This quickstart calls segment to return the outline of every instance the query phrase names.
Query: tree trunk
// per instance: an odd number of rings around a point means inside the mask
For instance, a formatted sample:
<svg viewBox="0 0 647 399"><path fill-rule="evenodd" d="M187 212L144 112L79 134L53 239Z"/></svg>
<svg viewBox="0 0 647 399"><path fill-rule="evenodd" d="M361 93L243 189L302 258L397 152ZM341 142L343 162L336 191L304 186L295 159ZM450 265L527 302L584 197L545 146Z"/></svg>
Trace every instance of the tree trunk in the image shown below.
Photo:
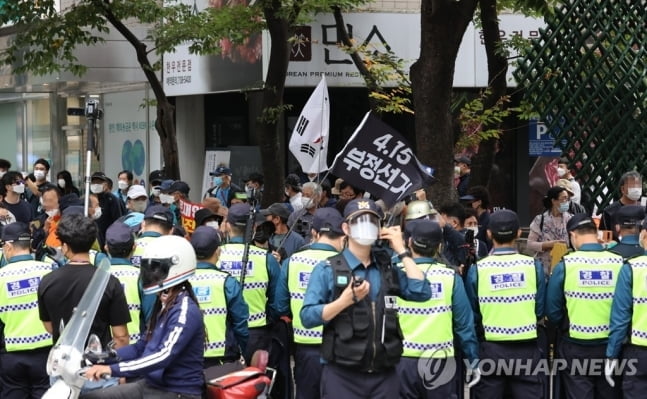
<svg viewBox="0 0 647 399"><path fill-rule="evenodd" d="M443 0L423 0L421 4L421 51L419 59L413 64L410 70L414 101L417 154L421 162L436 169L437 182L431 191L429 198L437 205L457 198L457 193L453 184L453 157L454 151L452 125L450 109L455 61L464 32L473 16L477 0L463 0L459 2Z"/></svg>
<svg viewBox="0 0 647 399"><path fill-rule="evenodd" d="M262 99L262 117L256 122L256 131L261 154L262 166L265 176L264 193L261 206L265 207L274 202L281 201L283 197L285 172L284 165L284 160L281 154L279 142L280 135L278 130L280 118L283 114L283 96L291 46L289 42L289 22L279 15L280 1L272 1L272 7L264 8L264 13L271 40L270 56Z"/></svg>
<svg viewBox="0 0 647 399"><path fill-rule="evenodd" d="M161 83L148 58L146 45L120 20L112 13L109 3L105 2L103 8L105 17L124 37L135 49L138 61L148 81L155 96L157 104L155 126L160 138L162 148L164 163L164 172L167 179L180 180L180 173L178 151L175 124L174 106L170 103L164 91Z"/></svg>
<svg viewBox="0 0 647 399"><path fill-rule="evenodd" d="M507 60L505 56L496 51L501 45L501 39L499 35L499 30L498 17L496 9L496 0L480 0L480 9L484 38L484 42L487 56L488 70L489 93L484 102L484 109L492 108L506 93L507 86L506 77L508 65ZM491 139L480 142L478 152L472 159L470 186L480 185L487 187L489 183L490 176L496 153L496 139ZM495 126L483 126L483 129L500 128L500 123Z"/></svg>

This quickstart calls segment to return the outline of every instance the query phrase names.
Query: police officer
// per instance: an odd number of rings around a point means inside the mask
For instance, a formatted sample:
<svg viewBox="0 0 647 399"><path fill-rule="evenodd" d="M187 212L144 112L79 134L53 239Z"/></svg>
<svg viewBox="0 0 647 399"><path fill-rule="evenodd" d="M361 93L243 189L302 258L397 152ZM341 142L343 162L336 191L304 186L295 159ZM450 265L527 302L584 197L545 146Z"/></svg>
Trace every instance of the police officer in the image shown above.
<svg viewBox="0 0 647 399"><path fill-rule="evenodd" d="M16 222L5 226L2 235L2 249L9 263L0 270L0 318L3 328L2 352L0 350L0 390L3 398L20 399L27 397L40 398L49 387L49 378L44 367L52 344L52 337L46 330L39 317L37 302L37 291L41 278L52 270L52 265L42 262L36 261L30 253L30 235L29 226L21 222Z"/></svg>
<svg viewBox="0 0 647 399"><path fill-rule="evenodd" d="M197 265L196 274L189 279L193 287L195 295L204 314L204 320L207 332L207 341L205 351L205 368L239 360L241 355L245 351L249 337L248 325L249 309L243 298L241 285L236 279L226 272L219 270L216 266L219 255L220 240L217 230L208 226L198 226L191 236L191 243L195 251L197 259Z"/></svg>
<svg viewBox="0 0 647 399"><path fill-rule="evenodd" d="M315 265L339 252L343 246L344 234L341 227L343 220L342 216L335 208L320 208L315 211L312 223L312 235L314 242L306 249L297 252L283 262L280 279L276 291L277 310L281 315L290 314L292 318L295 348L294 363L294 375L297 399L319 399L320 381L322 367L320 360L320 348L322 337L322 327L308 329L304 327L299 314L303 304L303 300L311 273Z"/></svg>
<svg viewBox="0 0 647 399"><path fill-rule="evenodd" d="M380 230L380 219L377 206L371 199L354 199L345 206L342 229L348 237L348 246L341 253L316 266L310 278L300 316L304 327L311 328L324 324L321 354L325 363L321 378L321 398L393 398L399 395L399 385L395 368L402 354L402 341L398 317L396 296L410 300L424 301L430 298L431 292L428 282L406 249L399 225ZM389 255L372 250L372 246L378 238L389 240L392 249L399 255L405 269L392 267Z"/></svg>
<svg viewBox="0 0 647 399"><path fill-rule="evenodd" d="M612 248L611 251L620 255L626 260L626 259L643 254L643 250L639 244L639 230L640 224L645 217L645 210L643 206L637 205L626 205L619 208L615 214L615 231L619 237L619 243Z"/></svg>
<svg viewBox="0 0 647 399"><path fill-rule="evenodd" d="M647 366L647 283L647 251L641 256L635 257L626 261L619 274L612 303L609 338L606 349L607 363L605 367L605 373L607 380L611 386L616 385L613 377L619 358L627 359L623 366L622 389L623 397L627 399L642 398L647 390L647 375L644 371ZM647 218L642 223L642 230L640 234L640 244L643 248L647 248ZM631 366L628 362L634 362Z"/></svg>
<svg viewBox="0 0 647 399"><path fill-rule="evenodd" d="M407 399L424 398L457 397L456 373L437 387L426 379L432 374L432 370L444 370L448 362L454 361L454 335L458 337L458 342L469 363L475 367L478 361L478 345L474 328L473 313L466 295L462 279L453 270L433 259L438 256L439 246L443 238L441 229L438 223L428 220L414 220L407 224L406 229L408 237L407 246L417 267L423 272L430 283L432 294L430 299L424 302L415 302L398 299L398 304L403 335L403 356L397 366L397 370L400 383L400 398ZM420 375L419 368L423 357L425 361L424 374ZM478 382L477 373L472 383Z"/></svg>
<svg viewBox="0 0 647 399"><path fill-rule="evenodd" d="M621 256L607 251L598 243L596 226L591 218L585 214L576 214L566 223L571 243L575 251L564 256L554 269L548 284L546 307L546 314L550 322L559 327L562 332L562 338L557 347L559 356L566 361L567 367L561 375L561 380L567 397L572 398L580 397L613 398L620 397L619 389L613 388L606 383L599 370L593 366L596 361L602 363L605 355L609 333L609 323L614 289L623 261ZM575 367L575 363L592 365L589 367Z"/></svg>
<svg viewBox="0 0 647 399"><path fill-rule="evenodd" d="M515 246L516 239L520 236L519 221L516 213L509 210L500 210L491 214L487 230L487 237L493 241L493 249L490 255L480 260L469 269L467 277L467 291L475 316L477 332L480 340L480 359L507 363L516 359L523 359L525 365L530 362L532 371L538 366L539 356L537 323L544 315L545 284L542 264L528 256L519 254ZM483 376L474 389L478 398L501 398L507 388L514 398L542 397L543 385L540 377L531 373L507 372L508 368L497 370L491 375Z"/></svg>
<svg viewBox="0 0 647 399"><path fill-rule="evenodd" d="M127 325L129 336L129 343L134 344L140 337L140 333L145 327L141 315L141 302L139 286L138 282L139 278L139 268L133 266L130 261L130 257L134 249L134 236L129 226L122 222L117 221L110 226L106 232L106 241L105 250L110 256L110 261L111 265L110 272L113 276L117 277L123 287L131 320Z"/></svg>
<svg viewBox="0 0 647 399"><path fill-rule="evenodd" d="M159 237L171 234L173 227L174 216L170 209L162 205L152 205L146 210L141 225L140 234L135 240L135 248L130 260L134 266L139 267L141 262L141 257L150 243ZM155 295L146 295L141 293L142 304L141 311L143 315L144 325L150 320L155 300Z"/></svg>
<svg viewBox="0 0 647 399"><path fill-rule="evenodd" d="M245 359L249 362L254 352L258 349L269 349L270 343L267 327L270 322L277 319L277 312L269 305L273 304L276 285L280 275L280 266L274 257L265 250L249 244L248 261L246 270L243 291L243 296L249 308L248 326L249 330L249 339L246 350ZM216 265L219 269L228 273L237 278L241 278L242 260L245 245L244 240L245 227L249 217L250 205L239 203L231 206L223 226L225 232L229 237L229 241L220 247L220 256Z"/></svg>

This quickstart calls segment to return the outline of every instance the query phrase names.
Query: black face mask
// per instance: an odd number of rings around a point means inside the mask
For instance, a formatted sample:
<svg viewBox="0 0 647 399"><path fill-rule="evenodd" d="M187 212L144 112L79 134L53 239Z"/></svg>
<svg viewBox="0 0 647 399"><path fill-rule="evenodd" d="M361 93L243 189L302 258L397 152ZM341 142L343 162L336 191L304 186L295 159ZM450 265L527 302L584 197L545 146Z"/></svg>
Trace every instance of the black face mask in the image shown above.
<svg viewBox="0 0 647 399"><path fill-rule="evenodd" d="M270 221L266 221L257 226L253 239L253 241L257 242L264 245L275 231L275 225Z"/></svg>

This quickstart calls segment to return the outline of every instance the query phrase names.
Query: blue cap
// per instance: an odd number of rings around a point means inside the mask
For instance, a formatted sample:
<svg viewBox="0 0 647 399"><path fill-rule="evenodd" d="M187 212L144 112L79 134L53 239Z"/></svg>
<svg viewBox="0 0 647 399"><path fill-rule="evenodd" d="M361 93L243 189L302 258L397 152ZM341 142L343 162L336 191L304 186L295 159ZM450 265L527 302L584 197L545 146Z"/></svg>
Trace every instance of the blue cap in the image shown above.
<svg viewBox="0 0 647 399"><path fill-rule="evenodd" d="M210 175L213 176L229 175L230 176L232 175L232 171L230 168L223 166L219 166L212 172L210 172Z"/></svg>
<svg viewBox="0 0 647 399"><path fill-rule="evenodd" d="M591 217L584 213L579 213L571 217L567 223L566 227L568 232L576 230L580 228L585 227L591 228L591 227L595 228L595 224Z"/></svg>
<svg viewBox="0 0 647 399"><path fill-rule="evenodd" d="M343 218L339 211L334 208L327 207L325 208L320 208L315 211L312 224L312 228L319 233L324 232L330 232L338 234L344 234L341 226L343 222Z"/></svg>
<svg viewBox="0 0 647 399"><path fill-rule="evenodd" d="M228 209L227 220L228 222L234 225L241 226L245 226L249 215L250 209L250 205L243 203L238 203L233 205Z"/></svg>
<svg viewBox="0 0 647 399"><path fill-rule="evenodd" d="M624 205L619 208L614 215L615 223L624 226L637 226L645 217L645 207L638 205Z"/></svg>
<svg viewBox="0 0 647 399"><path fill-rule="evenodd" d="M113 245L128 244L132 245L134 242L134 235L133 235L130 227L124 223L119 221L117 221L110 225L106 231L105 239L107 244L112 246Z"/></svg>
<svg viewBox="0 0 647 399"><path fill-rule="evenodd" d="M85 209L83 205L73 205L65 208L62 212L62 216L68 215L77 214L85 216Z"/></svg>
<svg viewBox="0 0 647 399"><path fill-rule="evenodd" d="M435 247L441 243L443 239L443 233L439 224L435 221L424 219L415 219L407 222L405 228L405 235L412 238L412 242L415 247L426 249Z"/></svg>
<svg viewBox="0 0 647 399"><path fill-rule="evenodd" d="M362 199L355 199L351 201L345 206L344 211L344 219L347 220L351 219L361 214L365 213L369 213L373 214L380 219L380 211L374 201L370 199Z"/></svg>
<svg viewBox="0 0 647 399"><path fill-rule="evenodd" d="M497 234L501 238L507 238L512 239L517 237L517 233L520 227L519 220L517 214L513 211L504 209L493 212L491 215L489 223L487 227L493 234Z"/></svg>
<svg viewBox="0 0 647 399"><path fill-rule="evenodd" d="M168 180L163 180L160 184L160 192L169 193L169 191L171 187L174 182L173 180L167 179Z"/></svg>
<svg viewBox="0 0 647 399"><path fill-rule="evenodd" d="M59 199L59 209L61 213L66 209L71 206L84 206L83 202L76 193L72 193L64 195Z"/></svg>
<svg viewBox="0 0 647 399"><path fill-rule="evenodd" d="M31 239L31 235L30 230L28 225L22 222L16 222L5 225L2 231L2 241L6 242L11 241L25 241L29 242Z"/></svg>
<svg viewBox="0 0 647 399"><path fill-rule="evenodd" d="M180 192L184 194L186 196L188 196L190 189L189 185L185 182L181 181L174 181L169 188L169 192L173 193L174 192Z"/></svg>
<svg viewBox="0 0 647 399"><path fill-rule="evenodd" d="M161 205L152 205L147 208L143 219L154 219L159 221L164 222L170 225L173 225L173 215L171 211L167 208Z"/></svg>
<svg viewBox="0 0 647 399"><path fill-rule="evenodd" d="M211 256L215 250L220 246L220 239L217 230L208 226L198 226L192 234L190 241L198 258L205 258Z"/></svg>

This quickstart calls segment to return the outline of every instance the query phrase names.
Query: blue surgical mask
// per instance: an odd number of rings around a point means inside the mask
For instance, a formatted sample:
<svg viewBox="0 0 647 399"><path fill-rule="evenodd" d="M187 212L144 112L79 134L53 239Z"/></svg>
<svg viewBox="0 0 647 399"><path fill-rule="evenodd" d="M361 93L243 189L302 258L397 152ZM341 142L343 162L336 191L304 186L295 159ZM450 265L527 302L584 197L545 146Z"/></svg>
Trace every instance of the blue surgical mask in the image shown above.
<svg viewBox="0 0 647 399"><path fill-rule="evenodd" d="M567 212L569 208L569 202L561 202L559 206L559 211L562 213Z"/></svg>
<svg viewBox="0 0 647 399"><path fill-rule="evenodd" d="M213 178L213 182L214 186L218 187L222 185L223 181L222 177L220 176Z"/></svg>

